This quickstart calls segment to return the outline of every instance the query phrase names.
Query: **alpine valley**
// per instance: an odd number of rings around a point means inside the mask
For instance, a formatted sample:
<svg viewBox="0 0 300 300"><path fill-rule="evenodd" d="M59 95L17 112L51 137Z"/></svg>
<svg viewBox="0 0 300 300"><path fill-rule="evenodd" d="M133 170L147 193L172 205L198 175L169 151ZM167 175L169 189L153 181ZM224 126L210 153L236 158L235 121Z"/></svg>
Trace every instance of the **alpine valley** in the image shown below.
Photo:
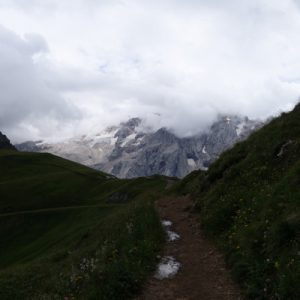
<svg viewBox="0 0 300 300"><path fill-rule="evenodd" d="M103 134L71 140L61 144L27 143L35 151L56 151L69 148L65 155L73 153L72 159L79 159L85 150L95 155L86 154L84 163L114 169L118 162L121 166L120 171L113 174L125 176L137 176L142 172L149 174L158 170L178 174L174 165L184 162L189 166L205 168L215 159L207 170L193 171L182 179L156 175L129 179L120 179L100 171L48 153L37 153L16 151L6 136L0 133L0 300L76 299L81 300L151 300L166 299L241 300L298 300L300 293L300 233L300 103L293 110L273 119L244 140L231 147L233 143L242 139L260 125L245 118L229 117L219 119L208 132L193 138L178 138L167 129L144 133L142 120L133 119L116 127L109 128ZM219 153L228 146L232 148L224 152L216 159ZM159 168L162 160L166 160L165 168ZM103 166L96 165L102 159Z"/></svg>

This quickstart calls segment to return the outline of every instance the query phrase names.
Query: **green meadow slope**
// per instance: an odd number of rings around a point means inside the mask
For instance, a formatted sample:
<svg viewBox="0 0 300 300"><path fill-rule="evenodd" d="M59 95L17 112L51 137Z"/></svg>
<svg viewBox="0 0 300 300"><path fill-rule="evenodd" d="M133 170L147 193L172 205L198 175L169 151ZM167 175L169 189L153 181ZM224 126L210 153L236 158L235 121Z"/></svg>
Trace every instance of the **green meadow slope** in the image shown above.
<svg viewBox="0 0 300 300"><path fill-rule="evenodd" d="M226 254L227 261L231 268L234 276L250 299L300 299L300 250L299 246L300 230L300 103L292 112L283 114L255 133L246 141L238 144L232 149L226 152L211 166L207 172L194 172L185 178L176 188L177 193L191 193L196 200L196 207L200 213L202 224L208 234L216 241Z"/></svg>
<svg viewBox="0 0 300 300"><path fill-rule="evenodd" d="M130 299L138 292L142 284L155 265L157 255L164 241L164 233L153 205L153 200L167 193L191 194L201 217L201 223L206 232L224 252L233 275L249 299L300 300L300 250L299 246L300 230L300 104L292 112L283 114L252 135L248 139L222 154L207 172L196 171L174 185L173 191L165 190L168 179L158 176L128 180L120 180L100 172L48 154L24 153L8 150L0 150L0 299Z"/></svg>
<svg viewBox="0 0 300 300"><path fill-rule="evenodd" d="M153 199L164 189L166 182L162 177L143 178L134 180L120 180L108 175L49 154L23 153L15 151L0 150L0 299L120 299L121 294L123 299L129 298L137 292L143 281L155 265L156 255L160 249L164 239L164 234L153 206Z"/></svg>

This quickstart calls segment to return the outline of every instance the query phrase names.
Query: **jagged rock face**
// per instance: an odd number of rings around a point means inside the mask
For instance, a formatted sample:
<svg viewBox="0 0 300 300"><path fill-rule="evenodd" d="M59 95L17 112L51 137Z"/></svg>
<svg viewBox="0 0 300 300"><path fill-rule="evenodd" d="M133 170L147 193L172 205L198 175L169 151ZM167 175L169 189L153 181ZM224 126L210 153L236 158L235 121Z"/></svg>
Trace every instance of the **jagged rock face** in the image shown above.
<svg viewBox="0 0 300 300"><path fill-rule="evenodd" d="M39 152L41 150L39 146L37 145L40 143L42 143L42 141L37 141L35 142L31 141L27 141L27 142L17 145L18 150L20 151L35 152Z"/></svg>
<svg viewBox="0 0 300 300"><path fill-rule="evenodd" d="M5 136L7 135L5 135L0 132L0 149L11 149L15 150L15 147L11 144L9 139Z"/></svg>
<svg viewBox="0 0 300 300"><path fill-rule="evenodd" d="M159 174L169 176L183 177L192 171L198 169L206 169L225 150L231 147L236 142L246 138L252 131L261 126L261 123L237 116L231 117L220 117L219 120L212 125L209 131L187 138L182 138L178 137L168 129L164 128L151 132L144 132L141 118L135 118L117 126L109 127L103 132L93 136L83 136L79 138L74 138L62 143L49 144L41 142L28 142L18 145L17 148L23 151L28 151L49 152L80 163L87 165L114 175L121 178L131 178Z"/></svg>

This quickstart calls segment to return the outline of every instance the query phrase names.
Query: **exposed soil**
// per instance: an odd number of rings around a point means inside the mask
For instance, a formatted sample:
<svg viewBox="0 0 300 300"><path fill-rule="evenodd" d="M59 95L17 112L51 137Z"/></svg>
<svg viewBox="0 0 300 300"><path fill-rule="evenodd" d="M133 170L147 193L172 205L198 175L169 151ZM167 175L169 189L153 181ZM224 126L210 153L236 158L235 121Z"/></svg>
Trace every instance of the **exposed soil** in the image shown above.
<svg viewBox="0 0 300 300"><path fill-rule="evenodd" d="M161 299L168 300L236 300L242 299L239 290L233 282L227 269L226 269L223 257L212 244L212 243L205 238L199 222L198 215L192 212L193 201L188 197L164 198L157 201L156 206L162 220L166 219L172 221L172 229L180 235L180 239L176 241L166 243L163 256L172 256L181 263L181 267L178 273L172 278L160 280L156 279L152 276L147 282L142 295L137 298L137 300L157 300Z"/></svg>

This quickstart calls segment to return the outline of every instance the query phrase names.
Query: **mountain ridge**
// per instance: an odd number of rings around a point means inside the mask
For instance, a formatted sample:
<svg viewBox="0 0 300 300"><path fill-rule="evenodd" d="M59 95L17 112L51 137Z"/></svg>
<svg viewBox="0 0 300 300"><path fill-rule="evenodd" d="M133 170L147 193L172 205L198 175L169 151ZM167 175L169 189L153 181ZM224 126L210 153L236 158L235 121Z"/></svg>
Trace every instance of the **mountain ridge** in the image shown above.
<svg viewBox="0 0 300 300"><path fill-rule="evenodd" d="M95 299L96 295L105 299L132 298L137 292L137 284L141 287L154 266L163 242L164 233L153 205L166 196L165 201L183 204L177 196L190 196L194 200L186 208L180 207L176 215L180 221L189 219L192 213L201 218L201 229L222 251L236 281L248 299L299 299L300 276L299 243L300 221L299 208L300 158L300 104L293 111L283 114L249 136L247 140L238 143L226 151L205 171L197 170L180 180L158 176L121 180L106 174L49 154L19 152L6 150L0 151L1 198L2 224L0 232L2 242L0 261L5 269L0 272L1 299L39 299L43 296L55 298L70 297L81 295L87 299ZM136 139L141 139L140 144L145 144L146 150L140 152L153 163L148 151L154 155L162 146L166 151L163 155L178 154L173 148L183 141L164 128L145 136L130 124L116 136L117 127L109 129L106 136L108 145L112 141L121 148L121 155L117 150L111 161L122 158L122 153L134 149ZM207 139L230 141L232 129L239 130L226 118L212 128L217 133L202 140L198 151L205 155L211 155ZM213 251L193 251L194 259L210 257ZM188 221L186 230L196 239L197 235ZM92 146L103 141L103 135L96 141L88 138ZM162 208L169 212L175 205L168 207L161 201ZM194 284L191 288L202 292L201 286ZM49 247L49 241L60 249ZM220 128L224 128L224 135L218 133ZM190 164L194 159L190 150ZM189 290L181 289L185 296ZM187 138L191 144L198 142ZM58 281L57 274L63 274ZM153 167L161 162L156 160ZM151 140L151 147L146 143Z"/></svg>
<svg viewBox="0 0 300 300"><path fill-rule="evenodd" d="M16 148L12 145L10 141L6 135L2 134L1 130L0 133L0 149L16 150Z"/></svg>
<svg viewBox="0 0 300 300"><path fill-rule="evenodd" d="M262 126L262 122L251 120L247 117L231 116L218 117L218 120L212 124L208 131L203 131L189 137L179 137L169 129L164 127L154 130L146 129L141 118L133 118L119 124L119 126L113 126L106 128L103 132L93 135L87 135L57 143L45 143L41 141L35 142L30 141L15 146L21 151L48 152L100 170L111 174L120 178L131 178L149 176L156 174L181 178L193 171L199 169L205 170L225 150L231 147L237 142L246 138L254 131Z"/></svg>

